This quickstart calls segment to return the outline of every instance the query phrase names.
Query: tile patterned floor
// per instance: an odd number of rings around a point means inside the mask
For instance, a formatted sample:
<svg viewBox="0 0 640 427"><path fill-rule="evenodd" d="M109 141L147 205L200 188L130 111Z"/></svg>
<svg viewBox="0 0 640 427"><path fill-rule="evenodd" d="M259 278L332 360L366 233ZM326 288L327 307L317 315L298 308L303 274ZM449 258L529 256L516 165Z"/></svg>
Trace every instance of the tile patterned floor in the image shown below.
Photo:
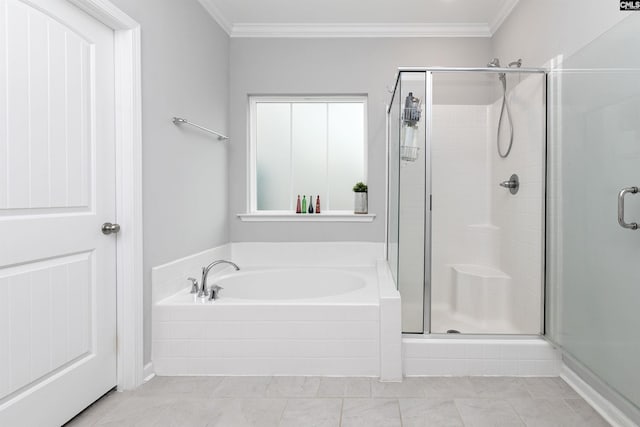
<svg viewBox="0 0 640 427"><path fill-rule="evenodd" d="M278 377L156 377L135 391L122 393L111 392L66 425L70 427L99 426L262 427L350 427L491 426L609 426L605 420L559 378L461 377L406 378L402 383L381 383L375 379L360 378Z"/></svg>

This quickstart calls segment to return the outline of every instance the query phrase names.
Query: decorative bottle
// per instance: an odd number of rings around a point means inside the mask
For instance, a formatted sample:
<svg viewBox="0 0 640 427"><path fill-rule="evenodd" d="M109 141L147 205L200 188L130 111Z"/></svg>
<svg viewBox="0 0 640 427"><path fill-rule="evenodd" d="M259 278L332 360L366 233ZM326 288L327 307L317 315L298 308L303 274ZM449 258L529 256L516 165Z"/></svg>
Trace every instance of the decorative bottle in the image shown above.
<svg viewBox="0 0 640 427"><path fill-rule="evenodd" d="M296 214L300 214L302 210L301 209L301 204L300 195L297 196L296 210Z"/></svg>
<svg viewBox="0 0 640 427"><path fill-rule="evenodd" d="M314 213L313 202L313 197L314 196L310 195L309 204L308 212L309 214L313 214Z"/></svg>
<svg viewBox="0 0 640 427"><path fill-rule="evenodd" d="M316 205L315 212L316 214L320 214L321 212L320 199L319 194L316 198Z"/></svg>
<svg viewBox="0 0 640 427"><path fill-rule="evenodd" d="M305 214L307 210L307 203L306 196L303 196L301 211L302 214Z"/></svg>

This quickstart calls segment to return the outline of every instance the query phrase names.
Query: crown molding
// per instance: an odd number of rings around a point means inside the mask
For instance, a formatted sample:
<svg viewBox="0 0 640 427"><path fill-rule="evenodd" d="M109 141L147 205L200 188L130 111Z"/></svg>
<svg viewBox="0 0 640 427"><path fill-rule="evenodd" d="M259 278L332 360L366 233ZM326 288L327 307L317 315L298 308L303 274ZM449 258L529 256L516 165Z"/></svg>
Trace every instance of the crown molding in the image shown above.
<svg viewBox="0 0 640 427"><path fill-rule="evenodd" d="M250 37L255 38L352 38L413 37L491 37L490 27L486 24L466 24L462 23L440 24L368 24L350 23L336 24L324 23L320 24L300 23L287 24L247 23L233 24L230 36L236 38Z"/></svg>
<svg viewBox="0 0 640 427"><path fill-rule="evenodd" d="M432 23L398 24L380 23L376 24L344 23L339 24L327 23L232 23L227 19L216 5L214 0L197 0L211 16L230 37L247 38L377 38L395 37L400 38L425 37L492 37L517 5L520 0L505 0L493 19L487 23L446 23L436 24Z"/></svg>
<svg viewBox="0 0 640 427"><path fill-rule="evenodd" d="M219 9L215 4L214 0L198 0L198 1L210 15L219 25L227 34L231 36L232 32L232 24L227 20Z"/></svg>
<svg viewBox="0 0 640 427"><path fill-rule="evenodd" d="M498 11L492 20L488 23L490 34L491 32L492 37L501 26L517 5L520 0L505 0L502 6Z"/></svg>

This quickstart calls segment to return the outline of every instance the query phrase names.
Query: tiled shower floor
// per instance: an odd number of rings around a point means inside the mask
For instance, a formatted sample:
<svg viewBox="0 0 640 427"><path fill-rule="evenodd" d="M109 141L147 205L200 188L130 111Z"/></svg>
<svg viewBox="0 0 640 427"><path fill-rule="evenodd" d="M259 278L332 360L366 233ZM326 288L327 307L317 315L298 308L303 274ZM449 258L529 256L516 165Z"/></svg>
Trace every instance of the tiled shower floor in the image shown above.
<svg viewBox="0 0 640 427"><path fill-rule="evenodd" d="M375 379L362 378L276 377L156 377L134 392L111 392L70 422L66 426L220 426L224 427L267 426L309 427L314 426L361 426L365 427L394 426L609 426L604 420L560 378L462 377L407 378L401 383L381 383Z"/></svg>

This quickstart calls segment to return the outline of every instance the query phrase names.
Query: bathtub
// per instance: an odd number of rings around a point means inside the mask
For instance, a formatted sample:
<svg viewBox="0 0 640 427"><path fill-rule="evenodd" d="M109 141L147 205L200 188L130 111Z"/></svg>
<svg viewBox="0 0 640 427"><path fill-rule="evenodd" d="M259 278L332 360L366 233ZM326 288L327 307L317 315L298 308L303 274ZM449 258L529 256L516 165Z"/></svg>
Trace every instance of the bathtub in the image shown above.
<svg viewBox="0 0 640 427"><path fill-rule="evenodd" d="M269 304L281 305L302 304L333 304L339 302L355 302L377 304L378 294L374 268L281 268L244 268L239 271L231 271L208 280L208 287L215 284L221 286L220 298L214 301L199 298L187 288L159 303L174 305L186 304L211 305L211 304L222 305L230 304L235 305L250 304L254 305Z"/></svg>
<svg viewBox="0 0 640 427"><path fill-rule="evenodd" d="M399 296L385 270L386 263L378 265L375 261L369 266L289 266L269 267L247 266L247 262L239 263L241 271L228 270L209 278L208 284L222 286L219 299L211 301L190 294L188 286L154 303L152 317L152 362L157 375L299 375L346 376L399 377L401 342ZM384 317L393 321L385 323Z"/></svg>

